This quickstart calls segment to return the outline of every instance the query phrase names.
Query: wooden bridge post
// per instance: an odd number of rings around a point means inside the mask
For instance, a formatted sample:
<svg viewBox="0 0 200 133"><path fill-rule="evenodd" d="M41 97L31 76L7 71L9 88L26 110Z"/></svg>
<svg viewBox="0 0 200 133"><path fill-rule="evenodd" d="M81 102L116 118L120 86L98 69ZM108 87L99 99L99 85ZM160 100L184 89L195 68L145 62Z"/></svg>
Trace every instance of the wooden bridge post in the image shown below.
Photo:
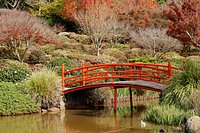
<svg viewBox="0 0 200 133"><path fill-rule="evenodd" d="M64 73L65 69L64 68L64 64L62 64L62 91L64 91L65 85L64 84L64 80L65 76Z"/></svg>
<svg viewBox="0 0 200 133"><path fill-rule="evenodd" d="M168 64L168 78L170 79L172 76L172 67L169 59Z"/></svg>
<svg viewBox="0 0 200 133"><path fill-rule="evenodd" d="M114 88L114 111L116 111L117 105L117 90L118 89Z"/></svg>
<svg viewBox="0 0 200 133"><path fill-rule="evenodd" d="M84 70L85 64L83 63L81 64L82 70L82 86L85 86L85 68Z"/></svg>
<svg viewBox="0 0 200 133"><path fill-rule="evenodd" d="M130 106L132 112L133 110L133 105L132 96L132 92L131 87L129 87L130 99Z"/></svg>

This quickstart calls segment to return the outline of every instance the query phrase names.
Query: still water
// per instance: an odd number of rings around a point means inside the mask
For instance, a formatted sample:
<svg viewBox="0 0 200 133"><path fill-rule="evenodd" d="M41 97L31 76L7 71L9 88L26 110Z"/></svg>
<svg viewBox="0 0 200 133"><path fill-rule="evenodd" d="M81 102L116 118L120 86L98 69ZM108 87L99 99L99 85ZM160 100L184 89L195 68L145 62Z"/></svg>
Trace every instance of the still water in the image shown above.
<svg viewBox="0 0 200 133"><path fill-rule="evenodd" d="M18 116L6 117L0 117L0 133L159 133L160 129L164 129L168 133L183 133L182 131L178 131L173 128L175 127L153 125L155 124L145 122L147 126L142 127L140 123L142 114L145 110L145 105L138 105L134 107L132 113L129 107L120 107L115 114L113 110L107 108L95 110L67 110L57 114L38 114Z"/></svg>

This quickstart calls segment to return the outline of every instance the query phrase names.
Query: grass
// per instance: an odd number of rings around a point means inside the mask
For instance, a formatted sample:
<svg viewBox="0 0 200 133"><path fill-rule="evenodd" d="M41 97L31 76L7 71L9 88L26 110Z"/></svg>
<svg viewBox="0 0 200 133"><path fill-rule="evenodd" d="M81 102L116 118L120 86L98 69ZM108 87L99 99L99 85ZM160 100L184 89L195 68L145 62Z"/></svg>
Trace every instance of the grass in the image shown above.
<svg viewBox="0 0 200 133"><path fill-rule="evenodd" d="M147 107L147 110L143 116L142 116L144 120L150 121L156 123L156 124L173 125L179 125L183 122L184 118L188 118L192 115L194 115L194 111L190 110L192 111L186 111L178 108L172 105L155 105L151 106L153 105Z"/></svg>
<svg viewBox="0 0 200 133"><path fill-rule="evenodd" d="M193 91L200 89L199 87L200 85L200 61L190 60L189 60L186 65L186 69L183 71L176 73L173 77L169 82L169 84L162 95L161 102L163 104L170 105L174 105L181 108L188 109L192 108L190 102L190 98Z"/></svg>

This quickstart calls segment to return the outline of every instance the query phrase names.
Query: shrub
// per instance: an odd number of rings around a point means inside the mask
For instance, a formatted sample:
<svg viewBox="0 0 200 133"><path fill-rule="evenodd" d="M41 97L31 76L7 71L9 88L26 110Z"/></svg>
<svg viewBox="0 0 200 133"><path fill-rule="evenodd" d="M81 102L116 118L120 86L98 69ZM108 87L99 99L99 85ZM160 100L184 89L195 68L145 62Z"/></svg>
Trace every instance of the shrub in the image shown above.
<svg viewBox="0 0 200 133"><path fill-rule="evenodd" d="M173 37L168 37L166 34L166 29L158 29L149 28L145 29L141 29L138 31L137 32L133 31L131 34L132 41L135 42L136 47L148 50L149 51L148 54L154 57L156 57L161 58L166 52L173 51L180 49L181 49L181 46L179 41L175 39L171 38ZM140 38L139 40L137 39Z"/></svg>
<svg viewBox="0 0 200 133"><path fill-rule="evenodd" d="M20 82L27 79L31 74L31 70L28 66L27 64L16 62L18 61L4 60L0 60L0 82L4 81L7 82Z"/></svg>
<svg viewBox="0 0 200 133"><path fill-rule="evenodd" d="M29 91L32 96L34 96L37 101L38 104L39 102L42 106L43 107L44 105L48 107L56 106L56 104L60 101L61 85L61 81L58 75L54 72L50 70L46 69L42 69L39 71L34 72L27 82L27 83L30 87Z"/></svg>
<svg viewBox="0 0 200 133"><path fill-rule="evenodd" d="M50 61L47 65L47 69L48 68L56 72L60 75L61 75L62 70L61 67L62 69L62 64L66 65L65 66L65 70L70 69L73 67L72 61L68 58L64 57L56 57L51 60Z"/></svg>
<svg viewBox="0 0 200 133"><path fill-rule="evenodd" d="M0 23L0 45L4 46L13 53L18 60L22 62L24 61L24 60L35 45L58 44L62 44L61 43L56 36L56 35L48 26L48 25L37 18L32 16L26 12L21 11L17 10L0 9L0 18L1 16Z"/></svg>
<svg viewBox="0 0 200 133"><path fill-rule="evenodd" d="M27 113L32 113L38 110L39 109L38 107L32 99L26 94L22 93L14 83L9 82L0 82L0 115L11 115Z"/></svg>
<svg viewBox="0 0 200 133"><path fill-rule="evenodd" d="M105 49L103 52L104 55L108 55L113 57L116 58L117 62L127 62L127 59L124 53L121 51L115 48L111 48L109 49Z"/></svg>
<svg viewBox="0 0 200 133"><path fill-rule="evenodd" d="M25 62L27 62L31 64L34 64L45 63L45 58L46 60L45 56L45 52L42 50L39 49L32 51L31 54L30 54Z"/></svg>
<svg viewBox="0 0 200 133"><path fill-rule="evenodd" d="M141 58L137 58L129 59L129 62L142 62L149 63L153 63L157 60L156 59L155 57L139 57Z"/></svg>
<svg viewBox="0 0 200 133"><path fill-rule="evenodd" d="M186 67L184 71L181 71L174 75L170 81L169 80L169 84L163 93L161 99L161 103L165 104L174 105L178 107L184 108L186 109L193 108L191 104L190 105L190 101L189 97L191 97L192 92L196 90L199 90L200 82L200 60L188 60L186 64Z"/></svg>
<svg viewBox="0 0 200 133"><path fill-rule="evenodd" d="M151 106L148 106L147 110L143 116L142 116L145 120L153 122L158 124L173 125L179 125L183 122L184 118L188 118L193 115L194 115L194 112L192 111L187 111L187 112L184 110L179 109L172 105L155 105Z"/></svg>

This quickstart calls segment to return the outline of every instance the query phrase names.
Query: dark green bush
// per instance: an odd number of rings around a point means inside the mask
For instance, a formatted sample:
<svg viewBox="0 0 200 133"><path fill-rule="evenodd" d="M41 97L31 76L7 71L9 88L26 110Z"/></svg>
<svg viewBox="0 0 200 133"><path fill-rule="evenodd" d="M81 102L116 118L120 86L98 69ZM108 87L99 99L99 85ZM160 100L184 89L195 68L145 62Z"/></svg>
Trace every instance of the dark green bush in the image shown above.
<svg viewBox="0 0 200 133"><path fill-rule="evenodd" d="M129 62L142 62L149 63L153 63L157 60L156 59L155 57L141 57L137 58L129 59Z"/></svg>
<svg viewBox="0 0 200 133"><path fill-rule="evenodd" d="M29 64L34 64L45 63L45 52L39 49L37 50L32 51L28 58L27 58L26 62L31 63Z"/></svg>
<svg viewBox="0 0 200 133"><path fill-rule="evenodd" d="M26 94L21 92L17 85L13 83L9 82L0 82L0 115L13 115L18 114L31 113L36 112L39 108L31 98Z"/></svg>
<svg viewBox="0 0 200 133"><path fill-rule="evenodd" d="M27 64L16 62L18 61L4 60L0 60L0 82L4 81L7 82L20 82L28 78L31 74L31 70L28 66Z"/></svg>
<svg viewBox="0 0 200 133"><path fill-rule="evenodd" d="M60 75L61 75L61 72L62 64L66 65L65 66L65 70L70 69L73 67L72 61L68 58L64 57L56 57L51 60L50 61L47 65L47 69L48 68L56 72Z"/></svg>

